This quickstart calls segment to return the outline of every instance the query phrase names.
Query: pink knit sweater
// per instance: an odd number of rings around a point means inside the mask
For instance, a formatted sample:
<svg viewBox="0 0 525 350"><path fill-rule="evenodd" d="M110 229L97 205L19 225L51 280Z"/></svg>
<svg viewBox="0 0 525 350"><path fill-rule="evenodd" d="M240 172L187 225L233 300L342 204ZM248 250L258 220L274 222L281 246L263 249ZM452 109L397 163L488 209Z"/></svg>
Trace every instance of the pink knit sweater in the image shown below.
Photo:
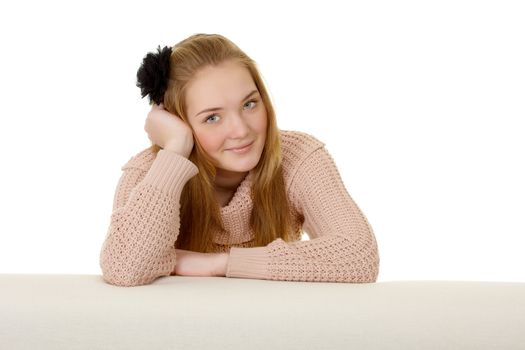
<svg viewBox="0 0 525 350"><path fill-rule="evenodd" d="M226 232L214 232L215 252L229 252L226 277L248 278L291 281L346 282L368 283L376 281L379 269L379 256L375 236L367 219L347 192L334 161L320 140L304 132L280 130L284 179L293 217L298 232L294 242L288 243L279 238L264 247L253 247L253 233L248 224L252 206L250 191L253 172L249 172L237 189L232 199L221 211ZM169 276L175 269L176 261L175 242L179 233L180 221L179 214L181 192L187 181L198 173L198 168L188 159L173 152L161 149L156 155L146 148L131 158L122 168L123 172L116 188L109 228L100 253L100 263L104 280L111 284L126 286L147 284L162 276ZM309 240L301 241L301 228L309 235ZM304 216L304 224L300 220L300 215Z"/></svg>

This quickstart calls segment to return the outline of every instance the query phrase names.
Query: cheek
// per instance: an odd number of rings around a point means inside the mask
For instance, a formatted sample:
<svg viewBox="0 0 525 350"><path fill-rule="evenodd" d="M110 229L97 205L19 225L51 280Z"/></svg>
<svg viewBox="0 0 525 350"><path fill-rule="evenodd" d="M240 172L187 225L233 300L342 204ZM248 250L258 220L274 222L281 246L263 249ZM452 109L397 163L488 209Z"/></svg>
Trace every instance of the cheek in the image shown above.
<svg viewBox="0 0 525 350"><path fill-rule="evenodd" d="M220 151L222 145L221 138L215 133L197 132L196 135L199 141L205 152L209 154Z"/></svg>
<svg viewBox="0 0 525 350"><path fill-rule="evenodd" d="M258 133L264 133L266 132L267 122L267 114L265 109L260 113L262 114L258 115L257 121L254 125L254 130L255 128Z"/></svg>

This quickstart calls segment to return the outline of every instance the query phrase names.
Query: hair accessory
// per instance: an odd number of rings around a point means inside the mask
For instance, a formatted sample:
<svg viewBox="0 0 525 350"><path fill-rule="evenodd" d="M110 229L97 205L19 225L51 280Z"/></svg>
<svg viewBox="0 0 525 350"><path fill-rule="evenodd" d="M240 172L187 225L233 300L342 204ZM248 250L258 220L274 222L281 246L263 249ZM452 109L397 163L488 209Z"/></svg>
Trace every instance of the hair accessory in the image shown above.
<svg viewBox="0 0 525 350"><path fill-rule="evenodd" d="M166 46L161 49L159 44L157 53L151 52L145 56L141 65L137 72L137 81L136 86L140 88L142 98L149 94L149 102L153 101L157 104L163 103L164 95L167 88L170 70L170 64L171 48Z"/></svg>

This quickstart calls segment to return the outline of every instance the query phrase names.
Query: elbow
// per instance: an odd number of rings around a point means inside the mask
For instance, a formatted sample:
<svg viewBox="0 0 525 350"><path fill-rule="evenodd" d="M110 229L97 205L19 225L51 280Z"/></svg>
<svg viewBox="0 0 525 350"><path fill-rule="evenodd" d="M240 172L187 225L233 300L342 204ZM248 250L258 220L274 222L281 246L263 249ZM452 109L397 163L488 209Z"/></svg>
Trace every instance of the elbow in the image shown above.
<svg viewBox="0 0 525 350"><path fill-rule="evenodd" d="M151 284L158 276L152 276L142 269L132 266L124 261L108 256L102 252L99 263L102 273L102 278L106 283L117 286L130 287Z"/></svg>
<svg viewBox="0 0 525 350"><path fill-rule="evenodd" d="M131 271L124 271L118 268L111 268L107 266L103 267L101 265L102 271L102 278L106 283L117 286L126 287L131 287L145 285L152 283L157 277L147 277L140 273L135 272Z"/></svg>
<svg viewBox="0 0 525 350"><path fill-rule="evenodd" d="M350 269L352 270L351 277L351 282L358 283L373 283L377 282L379 272L380 260L377 245L374 240L371 244L369 244L361 250L363 253Z"/></svg>
<svg viewBox="0 0 525 350"><path fill-rule="evenodd" d="M379 261L373 260L369 260L371 261L366 261L361 264L359 264L356 270L356 266L350 267L351 270L349 274L349 280L346 282L355 283L373 283L377 282L379 271Z"/></svg>
<svg viewBox="0 0 525 350"><path fill-rule="evenodd" d="M379 273L379 260L376 260L371 262L368 266L368 274L367 274L363 283L373 283L377 282L378 277Z"/></svg>
<svg viewBox="0 0 525 350"><path fill-rule="evenodd" d="M150 284L155 279L142 279L138 278L133 275L129 274L123 274L104 271L102 274L102 279L107 283L115 286L122 287L135 287Z"/></svg>
<svg viewBox="0 0 525 350"><path fill-rule="evenodd" d="M370 246L369 250L365 260L364 269L367 273L364 274L364 279L363 283L375 283L378 279L380 263L380 259L378 249L374 239L374 243Z"/></svg>
<svg viewBox="0 0 525 350"><path fill-rule="evenodd" d="M121 249L109 244L106 242L102 247L99 258L99 263L102 273L102 277L104 281L112 285L130 287L150 284L158 278L169 275L173 271L173 267L175 259L174 249L167 254L165 258L153 259L148 256L137 256L138 254Z"/></svg>

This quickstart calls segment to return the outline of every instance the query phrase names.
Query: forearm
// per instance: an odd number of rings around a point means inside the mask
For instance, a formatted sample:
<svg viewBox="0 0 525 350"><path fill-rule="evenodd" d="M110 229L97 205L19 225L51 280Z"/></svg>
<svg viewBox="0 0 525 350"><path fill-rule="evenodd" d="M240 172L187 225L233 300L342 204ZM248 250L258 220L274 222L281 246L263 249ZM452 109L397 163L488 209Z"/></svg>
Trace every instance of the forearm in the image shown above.
<svg viewBox="0 0 525 350"><path fill-rule="evenodd" d="M176 249L176 264L175 269L170 275L198 276L205 277L211 277L218 276L225 277L229 253L203 253L186 250Z"/></svg>

